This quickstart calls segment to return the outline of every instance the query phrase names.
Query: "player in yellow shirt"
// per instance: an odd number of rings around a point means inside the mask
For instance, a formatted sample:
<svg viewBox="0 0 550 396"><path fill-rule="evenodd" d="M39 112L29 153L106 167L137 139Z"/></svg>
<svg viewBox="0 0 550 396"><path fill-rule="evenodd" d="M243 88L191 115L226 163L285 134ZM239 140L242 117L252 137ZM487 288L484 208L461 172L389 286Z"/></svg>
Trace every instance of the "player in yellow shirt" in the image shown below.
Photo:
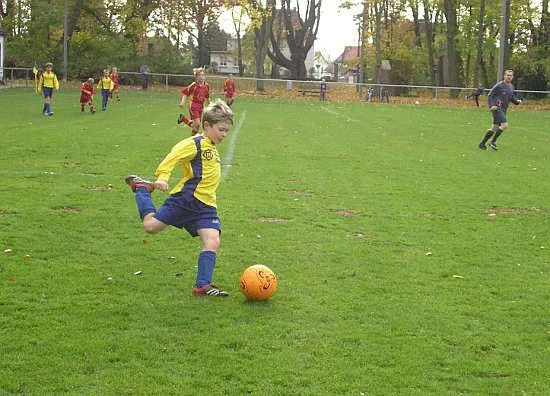
<svg viewBox="0 0 550 396"><path fill-rule="evenodd" d="M49 62L45 64L45 71L41 74L38 86L38 93L42 91L44 98L44 104L42 112L45 116L50 116L54 114L51 110L51 99L53 95L53 89L59 90L59 83L57 77L53 71L53 64Z"/></svg>
<svg viewBox="0 0 550 396"><path fill-rule="evenodd" d="M221 176L220 156L216 147L225 137L233 124L233 112L220 98L204 109L202 120L203 134L194 135L177 143L157 168L156 173L157 180L153 183L134 175L128 176L126 182L135 193L135 198L144 229L147 233L154 234L171 225L178 228L184 228L193 237L200 236L202 243L202 250L199 256L196 280L193 292L196 297L210 296L225 297L229 294L211 283L216 262L216 252L220 245L221 224L217 212L216 192ZM166 192L169 188L168 182L172 172L178 164L183 168L183 177L170 192L169 196L157 211L150 195L155 188Z"/></svg>
<svg viewBox="0 0 550 396"><path fill-rule="evenodd" d="M103 77L101 77L96 88L101 89L102 101L102 110L106 111L108 101L111 96L112 92L114 88L114 84L112 80L109 75L109 70L104 68L103 73Z"/></svg>

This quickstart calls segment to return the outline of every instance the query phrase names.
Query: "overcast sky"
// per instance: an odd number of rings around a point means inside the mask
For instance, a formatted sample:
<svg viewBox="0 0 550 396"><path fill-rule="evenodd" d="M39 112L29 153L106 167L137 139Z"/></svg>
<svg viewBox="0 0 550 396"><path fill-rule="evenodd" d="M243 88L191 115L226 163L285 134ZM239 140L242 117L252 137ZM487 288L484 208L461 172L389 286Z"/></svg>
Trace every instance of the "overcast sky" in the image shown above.
<svg viewBox="0 0 550 396"><path fill-rule="evenodd" d="M353 15L359 13L358 9L350 10L341 10L337 8L340 1L336 0L323 1L321 8L321 18L316 41L314 45L315 51L321 51L324 55L328 55L332 61L341 54L346 45L350 46L357 45L357 38L358 36L357 27L353 20Z"/></svg>

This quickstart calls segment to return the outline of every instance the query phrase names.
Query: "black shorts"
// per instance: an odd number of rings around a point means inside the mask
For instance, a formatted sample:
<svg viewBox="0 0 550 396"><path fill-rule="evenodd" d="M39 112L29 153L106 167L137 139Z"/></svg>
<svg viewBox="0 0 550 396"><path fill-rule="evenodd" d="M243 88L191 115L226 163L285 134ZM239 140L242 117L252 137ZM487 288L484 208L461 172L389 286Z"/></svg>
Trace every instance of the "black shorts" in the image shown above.
<svg viewBox="0 0 550 396"><path fill-rule="evenodd" d="M506 112L500 108L497 108L496 110L492 112L493 114L493 124L496 125L500 125L507 122L506 116Z"/></svg>

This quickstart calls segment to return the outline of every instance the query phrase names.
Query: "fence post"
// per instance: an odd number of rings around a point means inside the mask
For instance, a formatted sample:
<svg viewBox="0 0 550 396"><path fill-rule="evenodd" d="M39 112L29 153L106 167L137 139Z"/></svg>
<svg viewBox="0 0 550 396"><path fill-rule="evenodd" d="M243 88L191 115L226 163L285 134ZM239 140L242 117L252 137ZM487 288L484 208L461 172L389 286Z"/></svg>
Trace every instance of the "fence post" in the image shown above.
<svg viewBox="0 0 550 396"><path fill-rule="evenodd" d="M168 89L168 74L166 74L165 79L165 87L167 91Z"/></svg>

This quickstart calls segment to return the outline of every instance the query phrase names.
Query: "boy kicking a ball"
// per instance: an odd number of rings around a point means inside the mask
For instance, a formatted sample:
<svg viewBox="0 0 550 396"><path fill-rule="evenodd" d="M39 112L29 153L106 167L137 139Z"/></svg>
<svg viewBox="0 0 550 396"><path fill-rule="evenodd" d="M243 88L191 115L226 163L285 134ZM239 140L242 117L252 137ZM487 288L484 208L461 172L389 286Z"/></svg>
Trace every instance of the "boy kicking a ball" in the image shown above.
<svg viewBox="0 0 550 396"><path fill-rule="evenodd" d="M157 179L154 183L133 175L127 177L126 182L135 194L135 198L144 229L147 233L154 234L171 225L180 229L184 228L193 237L200 236L202 244L202 250L198 258L198 266L195 285L193 291L194 295L198 297L208 296L227 297L229 294L211 283L216 262L216 252L220 245L221 224L217 212L216 192L221 176L221 167L219 154L216 147L225 137L233 124L233 112L222 100L218 99L215 103L209 105L204 111L202 120L203 134L192 136L177 143L161 163L155 172ZM171 191L169 196L157 211L151 197L152 190L168 191L170 175L178 163L183 169L183 177Z"/></svg>

